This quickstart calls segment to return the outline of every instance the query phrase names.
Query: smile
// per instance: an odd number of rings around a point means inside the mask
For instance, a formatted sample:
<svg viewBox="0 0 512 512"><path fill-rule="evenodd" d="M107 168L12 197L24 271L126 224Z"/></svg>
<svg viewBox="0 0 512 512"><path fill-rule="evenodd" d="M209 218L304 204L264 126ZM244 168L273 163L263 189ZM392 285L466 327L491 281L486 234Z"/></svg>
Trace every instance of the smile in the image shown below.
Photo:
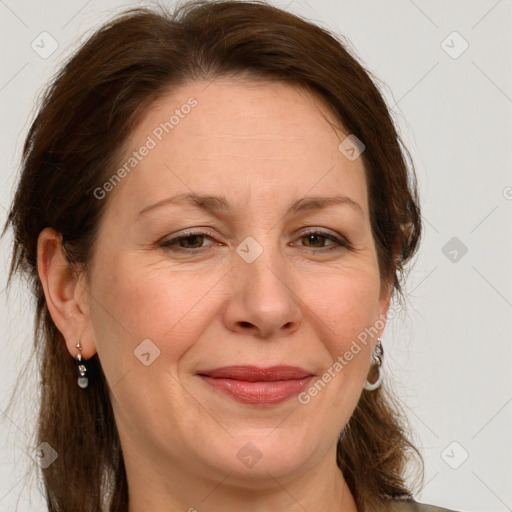
<svg viewBox="0 0 512 512"><path fill-rule="evenodd" d="M298 394L305 389L313 377L311 373L301 368L286 366L279 366L268 368L258 368L251 366L230 366L198 373L204 382L233 399L244 404L261 405L271 405L280 403Z"/></svg>

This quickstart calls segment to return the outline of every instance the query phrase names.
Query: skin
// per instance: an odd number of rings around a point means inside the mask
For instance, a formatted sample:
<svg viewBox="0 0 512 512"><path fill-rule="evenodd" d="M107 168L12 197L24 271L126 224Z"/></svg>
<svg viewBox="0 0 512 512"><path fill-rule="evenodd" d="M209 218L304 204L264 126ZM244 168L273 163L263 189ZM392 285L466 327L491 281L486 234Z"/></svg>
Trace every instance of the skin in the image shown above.
<svg viewBox="0 0 512 512"><path fill-rule="evenodd" d="M152 105L127 142L127 154L143 145L155 128L193 95L199 103L107 196L108 205L99 230L90 273L75 280L68 271L57 233L48 227L40 234L38 267L50 313L66 341L70 356L76 357L79 339L85 359L97 352L111 390L112 403L124 453L130 496L129 512L183 510L204 512L223 511L357 511L354 500L336 463L336 439L355 409L370 367L371 354L384 326L310 402L302 405L295 397L270 407L241 404L204 383L196 373L201 370L229 365L291 365L305 368L319 378L349 348L358 335L381 319L389 307L390 287L382 286L370 223L363 159L349 160L337 149L346 134L327 123L336 121L326 106L307 92L287 84L221 79L212 82L194 82L165 95ZM226 196L231 209L212 213L184 203L154 208L137 217L139 210L174 195L187 192ZM291 203L307 196L346 195L359 204L362 211L344 204L286 214ZM235 250L248 235L256 239L264 252L249 264ZM143 339L149 339L161 352L147 367L133 353ZM209 235L183 241L181 251L159 245L189 228ZM262 457L249 468L236 455L250 441ZM302 233L308 228L349 240L351 249L321 237L312 240Z"/></svg>

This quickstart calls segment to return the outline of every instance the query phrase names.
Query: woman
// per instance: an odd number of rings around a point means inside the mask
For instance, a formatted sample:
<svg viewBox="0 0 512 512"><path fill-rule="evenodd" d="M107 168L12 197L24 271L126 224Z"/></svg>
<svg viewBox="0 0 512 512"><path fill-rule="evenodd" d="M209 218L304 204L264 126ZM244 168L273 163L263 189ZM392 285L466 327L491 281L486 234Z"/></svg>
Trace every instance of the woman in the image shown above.
<svg viewBox="0 0 512 512"><path fill-rule="evenodd" d="M401 294L400 273L416 251L422 230L413 168L409 173L399 139L385 104L369 75L334 36L306 21L263 2L189 2L170 14L141 9L125 13L100 28L68 62L49 89L25 142L22 173L8 221L15 235L11 275L22 271L30 277L37 302L36 348L41 362L42 394L38 435L46 499L50 511L166 511L295 510L358 512L446 510L416 503L404 475L410 456L420 455L408 439L399 409L382 384L384 349L381 342L392 293Z"/></svg>

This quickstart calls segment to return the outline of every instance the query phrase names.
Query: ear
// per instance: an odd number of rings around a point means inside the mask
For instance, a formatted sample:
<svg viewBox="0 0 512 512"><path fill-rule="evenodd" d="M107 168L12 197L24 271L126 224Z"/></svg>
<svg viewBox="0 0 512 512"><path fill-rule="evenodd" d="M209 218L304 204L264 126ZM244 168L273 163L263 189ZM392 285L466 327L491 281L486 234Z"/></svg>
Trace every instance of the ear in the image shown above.
<svg viewBox="0 0 512 512"><path fill-rule="evenodd" d="M79 341L82 348L81 353L85 360L93 356L96 350L89 312L88 295L83 274L75 275L66 258L61 242L62 238L60 234L52 228L46 228L39 234L37 252L37 264L39 276L43 286L47 307L56 326L63 336L70 355L75 358L79 351L76 346Z"/></svg>
<svg viewBox="0 0 512 512"><path fill-rule="evenodd" d="M382 320L378 323L383 325L379 330L378 337L382 337L387 321L387 316L390 304L393 291L393 282L390 280L386 281L382 281L381 286L379 298L379 305L378 320ZM395 262L397 262L398 254L398 244L395 244L393 254L393 258Z"/></svg>
<svg viewBox="0 0 512 512"><path fill-rule="evenodd" d="M392 292L393 289L391 283L386 282L381 284L381 289L379 298L378 317L376 323L380 325L378 337L382 337L385 327L387 320L387 314L390 304Z"/></svg>

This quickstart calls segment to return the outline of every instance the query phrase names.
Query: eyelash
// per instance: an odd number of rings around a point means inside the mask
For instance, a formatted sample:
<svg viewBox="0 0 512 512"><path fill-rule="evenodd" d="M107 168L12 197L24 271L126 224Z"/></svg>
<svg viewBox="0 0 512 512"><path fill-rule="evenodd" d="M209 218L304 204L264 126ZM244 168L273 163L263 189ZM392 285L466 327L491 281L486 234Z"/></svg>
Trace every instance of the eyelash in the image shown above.
<svg viewBox="0 0 512 512"><path fill-rule="evenodd" d="M339 238L333 235L317 229L312 229L300 234L299 239L313 235L319 235L330 241L334 242L334 245L318 248L311 248L305 247L305 249L310 249L314 252L321 252L325 253L334 250L338 250L342 248L349 250L353 249L350 243L344 238ZM160 247L173 252L185 252L190 254L194 254L204 249L206 247L192 248L186 248L175 246L173 245L180 241L192 237L204 237L213 238L209 232L192 231L159 243Z"/></svg>

